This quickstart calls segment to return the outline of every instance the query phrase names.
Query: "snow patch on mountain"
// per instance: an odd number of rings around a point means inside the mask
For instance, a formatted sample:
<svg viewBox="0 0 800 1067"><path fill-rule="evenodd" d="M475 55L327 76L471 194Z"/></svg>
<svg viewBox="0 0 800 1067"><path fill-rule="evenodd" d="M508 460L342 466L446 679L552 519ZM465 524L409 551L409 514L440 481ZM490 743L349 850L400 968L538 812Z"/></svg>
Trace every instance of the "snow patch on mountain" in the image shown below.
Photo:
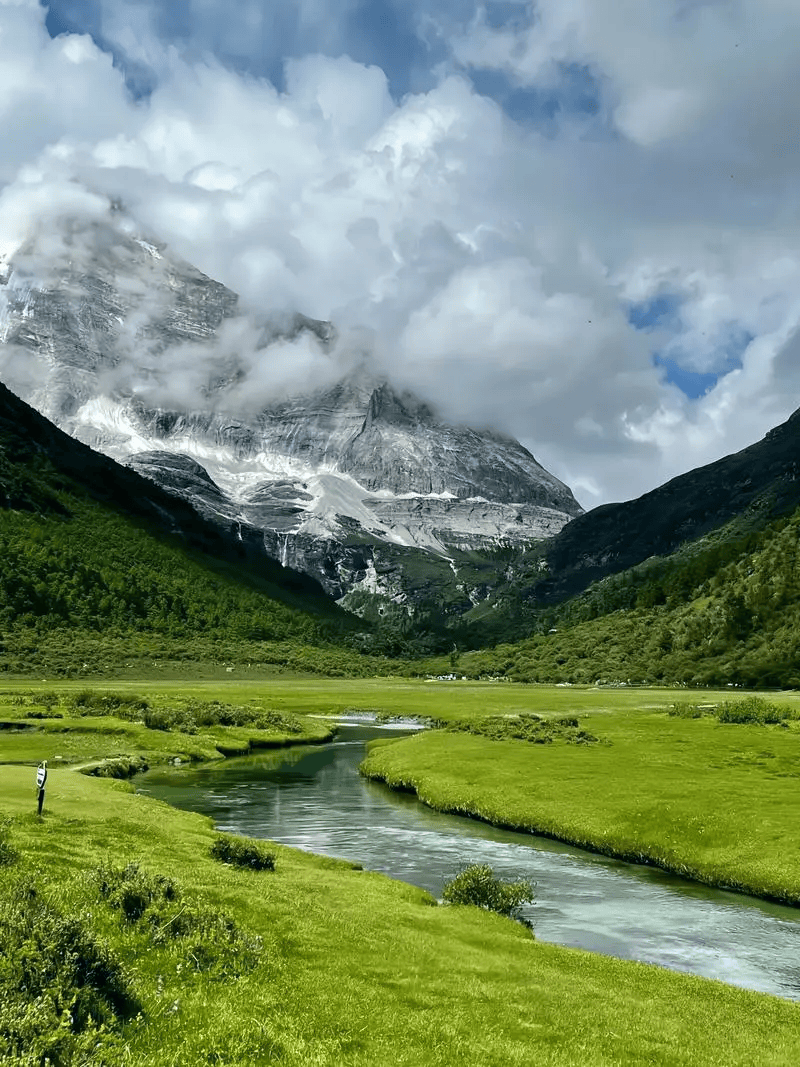
<svg viewBox="0 0 800 1067"><path fill-rule="evenodd" d="M380 545L437 555L444 563L455 550L478 551L550 538L582 510L568 489L515 440L494 432L444 424L426 402L373 374L328 324L295 313L248 318L232 291L175 257L114 206L106 220L62 220L52 233L34 235L0 266L0 375L9 387L64 429L96 449L126 463L191 502L214 521L261 530L266 548L284 563L310 571L336 596L348 588L370 589L387 581L375 570L372 554Z"/></svg>

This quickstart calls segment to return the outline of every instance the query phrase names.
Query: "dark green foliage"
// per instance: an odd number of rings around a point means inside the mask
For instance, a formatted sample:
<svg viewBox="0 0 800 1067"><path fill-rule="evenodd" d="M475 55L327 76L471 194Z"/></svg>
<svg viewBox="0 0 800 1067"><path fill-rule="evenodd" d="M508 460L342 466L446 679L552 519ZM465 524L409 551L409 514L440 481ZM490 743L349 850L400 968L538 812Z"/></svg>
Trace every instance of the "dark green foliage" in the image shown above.
<svg viewBox="0 0 800 1067"><path fill-rule="evenodd" d="M224 863L253 870L275 870L275 855L257 842L229 835L219 835L212 845L210 852L212 857Z"/></svg>
<svg viewBox="0 0 800 1067"><path fill-rule="evenodd" d="M800 716L795 708L789 705L770 702L753 694L736 701L726 701L719 705L703 707L693 704L676 704L669 710L669 714L675 717L696 719L706 715L715 717L723 724L785 725L789 722L797 720Z"/></svg>
<svg viewBox="0 0 800 1067"><path fill-rule="evenodd" d="M341 677L373 677L377 675L411 673L412 664L367 656L333 644L304 644L297 640L253 644L243 641L228 633L199 635L188 633L181 637L168 637L140 631L98 633L71 628L68 635L61 628L39 632L19 629L5 632L0 645L0 671L92 678L104 677L110 669L134 667L147 674L155 667L165 667L189 675L194 664L215 668L225 665L236 665L236 670L251 667L276 672L285 671Z"/></svg>
<svg viewBox="0 0 800 1067"><path fill-rule="evenodd" d="M242 705L234 705L215 700L209 701L189 700L184 703L183 710L193 721L196 725L201 727L218 725L227 726L240 726L298 734L302 733L303 727L300 721L294 716L274 710L263 710Z"/></svg>
<svg viewBox="0 0 800 1067"><path fill-rule="evenodd" d="M179 894L175 883L170 879L163 876L153 876L144 871L136 864L131 863L121 869L106 865L99 866L95 874L99 893L111 907L120 911L128 922L135 922L141 919L147 909L154 905L157 909L178 900Z"/></svg>
<svg viewBox="0 0 800 1067"><path fill-rule="evenodd" d="M303 725L294 715L243 705L235 705L216 700L204 701L192 698L180 700L167 706L154 707L142 698L131 696L120 699L114 694L93 694L93 699L82 699L81 707L85 713L98 715L109 714L132 721L139 721L151 729L167 731L175 730L189 734L196 734L198 729L215 726L235 726L282 733L299 734L303 733Z"/></svg>
<svg viewBox="0 0 800 1067"><path fill-rule="evenodd" d="M11 671L45 670L66 675L89 674L101 668L138 659L137 638L151 638L145 656L164 658L165 649L181 642L181 658L213 660L228 658L273 662L269 657L254 654L253 644L279 644L278 660L302 655L303 645L335 645L358 624L335 605L312 579L289 570L264 555L262 540L252 538L246 544L204 521L187 504L66 436L0 386L0 669ZM306 669L319 669L312 651ZM333 658L326 647L322 661Z"/></svg>
<svg viewBox="0 0 800 1067"><path fill-rule="evenodd" d="M699 705L688 703L680 703L672 706L668 711L669 716L678 718L689 719L700 719L706 712Z"/></svg>
<svg viewBox="0 0 800 1067"><path fill-rule="evenodd" d="M122 1022L138 1013L140 1005L118 960L107 944L93 936L84 918L63 914L42 896L31 878L4 885L0 905L0 1061L10 1064L112 1064L120 1062L117 1035Z"/></svg>
<svg viewBox="0 0 800 1067"><path fill-rule="evenodd" d="M727 701L712 710L721 723L778 724L797 719L799 715L794 708L784 705L773 703L756 696L749 696L743 699L731 702Z"/></svg>
<svg viewBox="0 0 800 1067"><path fill-rule="evenodd" d="M475 864L467 867L443 887L443 899L450 904L471 905L493 911L508 917L520 919L522 905L534 902L534 887L530 881L506 882L496 877L491 866L487 864Z"/></svg>
<svg viewBox="0 0 800 1067"><path fill-rule="evenodd" d="M120 779L128 779L147 770L149 766L146 759L140 755L120 756L105 759L83 769L83 773L94 777Z"/></svg>
<svg viewBox="0 0 800 1067"><path fill-rule="evenodd" d="M742 532L742 523L735 523L700 542L687 545L670 556L652 560L597 583L581 595L553 608L520 605L514 625L530 634L525 640L461 654L458 672L468 677L503 677L522 682L589 684L685 684L705 687L735 685L748 688L800 687L800 509L755 530ZM444 656L421 665L421 673L448 673L448 659Z"/></svg>
<svg viewBox="0 0 800 1067"><path fill-rule="evenodd" d="M523 713L512 716L496 716L476 719L453 720L442 724L446 730L453 732L466 732L496 740L517 740L538 744L549 744L556 740L574 744L584 744L597 743L600 739L580 727L578 719L574 717L563 717L556 719L548 719L533 713Z"/></svg>
<svg viewBox="0 0 800 1067"><path fill-rule="evenodd" d="M121 718L140 718L142 713L149 707L148 701L136 695L110 692L99 692L87 689L79 692L69 697L67 704L72 712L79 715L108 715L113 714ZM59 703L57 694L53 694L54 698L53 703Z"/></svg>
<svg viewBox="0 0 800 1067"><path fill-rule="evenodd" d="M142 714L142 720L149 729L168 731L177 730L189 734L197 733L197 724L190 712L184 707L169 707L167 708L149 708Z"/></svg>
<svg viewBox="0 0 800 1067"><path fill-rule="evenodd" d="M15 862L18 857L18 853L11 841L10 819L2 819L0 822L0 867L9 866Z"/></svg>
<svg viewBox="0 0 800 1067"><path fill-rule="evenodd" d="M232 569L219 574L211 564L162 541L133 522L88 502L73 500L70 520L15 511L0 511L0 626L40 630L65 627L98 632L144 631L171 636L225 632L245 641L294 639L319 640L325 631L324 619L296 605L280 602L278 588L255 589Z"/></svg>
<svg viewBox="0 0 800 1067"><path fill-rule="evenodd" d="M153 946L164 948L179 956L181 965L217 978L242 974L253 969L259 961L262 951L261 939L240 930L235 921L212 907L186 899L175 882L163 876L150 874L134 863L121 868L105 865L98 868L95 875L99 894L111 908L119 912L122 920L143 934Z"/></svg>

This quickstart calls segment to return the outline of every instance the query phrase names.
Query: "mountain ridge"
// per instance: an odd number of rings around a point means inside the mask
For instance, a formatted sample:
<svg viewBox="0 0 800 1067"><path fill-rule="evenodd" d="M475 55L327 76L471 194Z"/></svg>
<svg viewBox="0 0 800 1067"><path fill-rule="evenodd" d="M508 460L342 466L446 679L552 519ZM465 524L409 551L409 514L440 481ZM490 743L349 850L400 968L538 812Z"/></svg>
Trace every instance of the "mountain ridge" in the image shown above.
<svg viewBox="0 0 800 1067"><path fill-rule="evenodd" d="M634 500L604 505L578 516L546 546L545 556L551 576L532 586L529 594L553 602L581 591L592 582L634 566L651 557L668 555L688 542L695 541L752 508L759 508L770 518L791 511L800 504L800 407L783 423L769 431L761 440L732 454L678 476Z"/></svg>
<svg viewBox="0 0 800 1067"><path fill-rule="evenodd" d="M280 566L267 556L255 531L239 526L234 534L204 520L190 504L114 460L99 453L64 432L0 383L0 510L52 513L68 519L70 510L58 499L57 488L67 486L64 477L80 487L81 491L102 505L108 505L132 518L146 521L162 536L180 542L186 550L199 552L223 564L237 563L243 581L268 582L274 594L295 602L296 598L308 599L308 610L321 609L327 614L336 614L335 607L313 578ZM30 477L29 470L48 466L55 477Z"/></svg>

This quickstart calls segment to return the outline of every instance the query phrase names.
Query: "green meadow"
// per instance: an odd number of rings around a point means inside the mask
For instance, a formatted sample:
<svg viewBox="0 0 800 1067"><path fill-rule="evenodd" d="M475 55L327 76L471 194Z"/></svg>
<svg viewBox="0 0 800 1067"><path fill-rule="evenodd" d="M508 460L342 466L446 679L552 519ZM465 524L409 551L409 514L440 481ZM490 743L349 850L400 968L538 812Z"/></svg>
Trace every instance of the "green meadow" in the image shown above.
<svg viewBox="0 0 800 1067"><path fill-rule="evenodd" d="M711 715L681 719L666 712L686 695L672 691L578 690L527 686L274 678L218 681L112 681L92 691L76 684L4 684L0 700L0 912L0 1060L11 1064L70 1063L158 1065L228 1064L353 1065L795 1064L800 1033L800 1007L788 1001L656 968L537 942L522 925L474 907L440 905L423 891L352 866L267 843L275 870L242 869L211 854L218 836L208 820L134 793L132 783L79 772L126 773L125 762L215 758L251 747L323 739L329 726L317 716L359 710L448 720L455 727L373 747L367 769L419 790L424 799L509 823L546 801L564 824L591 837L616 809L619 834L627 823L663 847L704 853L709 862L732 858L732 826L738 822L744 869L756 859L749 838L757 834L766 860L762 877L797 887L789 857L779 861L799 814L790 794L800 768L797 726L724 724ZM581 728L556 731L549 743L494 738L464 729L514 731L528 713L552 720L575 715ZM50 760L44 818L36 818L33 763ZM692 704L723 703L731 694L691 692ZM661 810L668 790L689 797L680 809ZM747 788L767 794L755 811L743 810ZM684 832L692 805L697 826L684 844L674 836ZM794 711L793 697L771 699ZM580 730L599 740L574 743ZM626 805L639 804L640 824Z"/></svg>

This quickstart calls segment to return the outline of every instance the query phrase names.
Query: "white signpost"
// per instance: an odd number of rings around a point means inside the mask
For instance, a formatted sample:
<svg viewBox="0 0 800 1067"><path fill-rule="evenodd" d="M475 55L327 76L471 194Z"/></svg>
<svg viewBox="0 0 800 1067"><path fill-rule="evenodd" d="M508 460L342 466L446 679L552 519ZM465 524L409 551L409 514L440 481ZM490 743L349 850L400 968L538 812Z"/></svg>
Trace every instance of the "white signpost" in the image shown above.
<svg viewBox="0 0 800 1067"><path fill-rule="evenodd" d="M36 776L36 782L38 793L38 813L41 817L45 794L45 786L47 778L47 761L45 760L38 766Z"/></svg>

